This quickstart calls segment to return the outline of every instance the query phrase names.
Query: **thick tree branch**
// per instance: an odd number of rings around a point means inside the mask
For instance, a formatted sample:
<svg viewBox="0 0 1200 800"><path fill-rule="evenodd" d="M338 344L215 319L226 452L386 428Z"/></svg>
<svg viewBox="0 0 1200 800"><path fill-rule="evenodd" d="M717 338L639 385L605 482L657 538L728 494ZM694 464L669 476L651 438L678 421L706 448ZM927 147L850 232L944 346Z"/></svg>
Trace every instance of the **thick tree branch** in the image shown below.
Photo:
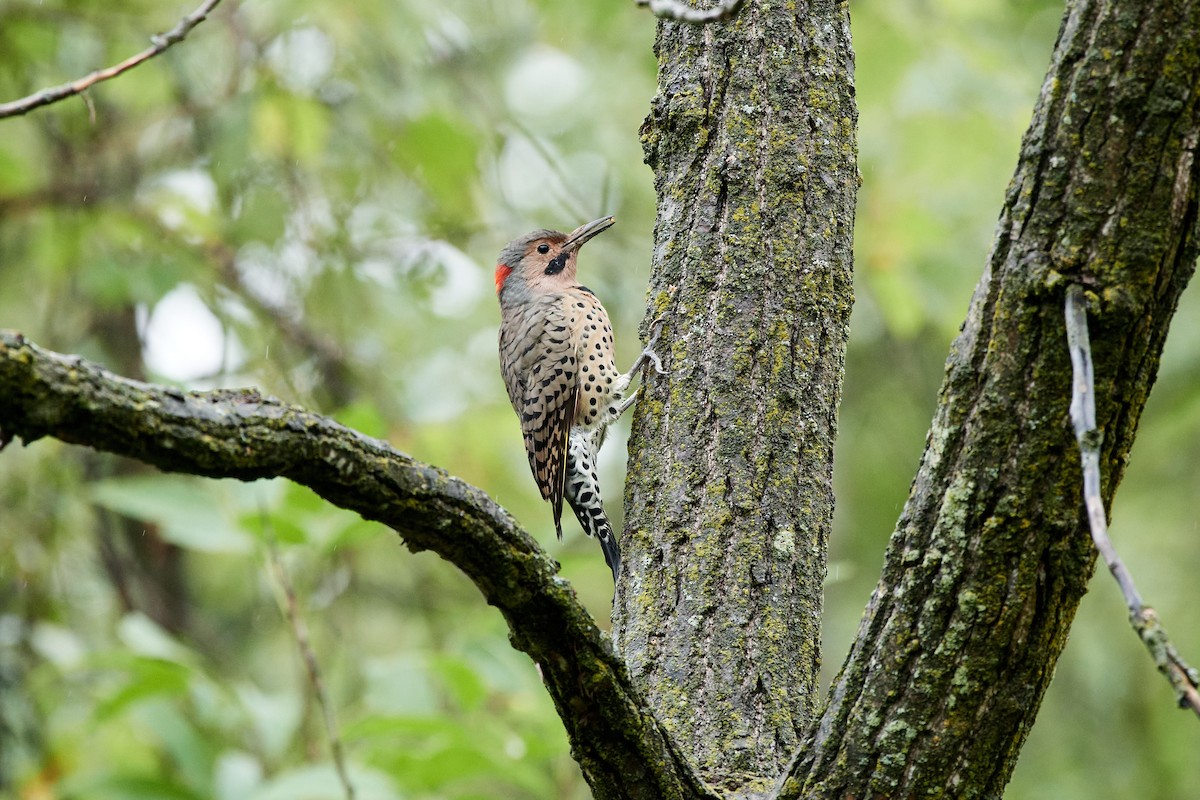
<svg viewBox="0 0 1200 800"><path fill-rule="evenodd" d="M572 742L573 751L597 798L691 798L709 797L631 685L623 665L566 582L557 576L557 567L508 513L479 489L329 419L249 390L190 392L120 378L85 360L43 350L13 331L0 331L0 447L18 436L27 443L46 436L141 460L163 470L244 480L283 476L310 488L330 502L394 528L412 551L431 550L460 568L509 622L512 643L537 662Z"/></svg>
<svg viewBox="0 0 1200 800"><path fill-rule="evenodd" d="M59 86L45 89L20 99L0 104L0 118L23 115L35 109L82 93L95 84L118 76L158 55L185 38L191 30L204 21L221 0L206 0L203 4L184 18L173 28L165 33L152 36L152 46L110 67L95 71L83 77Z"/></svg>

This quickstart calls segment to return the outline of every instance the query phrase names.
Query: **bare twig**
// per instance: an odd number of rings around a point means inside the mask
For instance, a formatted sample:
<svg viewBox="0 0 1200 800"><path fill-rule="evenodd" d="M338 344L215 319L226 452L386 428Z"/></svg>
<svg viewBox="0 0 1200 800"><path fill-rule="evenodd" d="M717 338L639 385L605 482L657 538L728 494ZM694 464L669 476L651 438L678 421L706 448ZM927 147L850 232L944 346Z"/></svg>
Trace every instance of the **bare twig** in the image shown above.
<svg viewBox="0 0 1200 800"><path fill-rule="evenodd" d="M1067 293L1065 312L1068 343L1074 378L1070 414L1081 453L1085 502L1092 534L1096 546L1119 585L1131 614L1136 616L1141 613L1143 602L1127 569L1117 554L1108 536L1106 516L1101 497L1100 451L1103 435L1096 428L1093 367L1087 326L1086 305L1082 288L1077 284L1071 286Z"/></svg>
<svg viewBox="0 0 1200 800"><path fill-rule="evenodd" d="M321 710L336 770L347 800L354 800L355 792L347 770L343 745L333 708L324 684L319 663L313 650L305 621L299 612L296 595L274 542L268 542L267 553L276 581L281 592L281 607L291 628L315 694L316 701Z"/></svg>
<svg viewBox="0 0 1200 800"><path fill-rule="evenodd" d="M731 18L740 8L745 0L722 0L710 8L698 8L688 5L682 0L635 0L636 5L648 8L654 15L665 19L698 24L718 21Z"/></svg>
<svg viewBox="0 0 1200 800"><path fill-rule="evenodd" d="M1173 646L1153 609L1144 604L1125 565L1116 552L1108 534L1107 521L1101 497L1100 448L1103 437L1096 427L1093 368L1087 323L1086 304L1082 287L1076 284L1069 287L1066 294L1065 315L1068 344L1073 371L1073 384L1070 414L1081 455L1083 475L1083 492L1093 541L1123 593L1129 612L1132 627L1149 650L1157 666L1174 688L1181 707L1190 708L1200 717L1200 672L1188 665Z"/></svg>
<svg viewBox="0 0 1200 800"><path fill-rule="evenodd" d="M81 94L95 84L115 77L158 55L187 36L193 28L206 19L221 0L206 0L203 4L169 31L152 37L152 46L111 67L95 71L74 81L40 91L26 97L0 105L0 118L22 115L37 108L54 103L72 96ZM88 100L89 113L94 115L94 110Z"/></svg>

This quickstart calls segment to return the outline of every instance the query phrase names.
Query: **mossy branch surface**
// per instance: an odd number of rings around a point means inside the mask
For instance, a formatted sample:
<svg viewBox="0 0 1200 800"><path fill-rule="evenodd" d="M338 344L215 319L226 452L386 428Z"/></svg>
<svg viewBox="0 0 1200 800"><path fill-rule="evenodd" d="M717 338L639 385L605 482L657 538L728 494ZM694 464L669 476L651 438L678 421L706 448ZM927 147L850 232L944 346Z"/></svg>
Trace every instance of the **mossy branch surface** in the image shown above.
<svg viewBox="0 0 1200 800"><path fill-rule="evenodd" d="M597 798L700 798L709 796L633 688L624 667L552 561L506 511L477 488L323 416L249 390L186 391L124 379L82 359L44 350L13 331L0 331L0 444L19 437L27 443L48 436L139 460L167 471L245 480L282 476L310 488L330 502L393 528L412 551L431 550L461 569L508 621L513 644L537 662L570 737L574 753Z"/></svg>
<svg viewBox="0 0 1200 800"><path fill-rule="evenodd" d="M993 252L951 353L923 460L890 543L883 572L811 743L802 749L782 786L781 797L1000 797L1054 670L1096 559L1079 490L1080 458L1069 418L1072 372L1062 311L1066 286L1082 285L1088 296L1105 511L1120 482L1179 296L1193 273L1197 255L1200 121L1200 3L1180 0L1084 0L1070 4L1001 215Z"/></svg>

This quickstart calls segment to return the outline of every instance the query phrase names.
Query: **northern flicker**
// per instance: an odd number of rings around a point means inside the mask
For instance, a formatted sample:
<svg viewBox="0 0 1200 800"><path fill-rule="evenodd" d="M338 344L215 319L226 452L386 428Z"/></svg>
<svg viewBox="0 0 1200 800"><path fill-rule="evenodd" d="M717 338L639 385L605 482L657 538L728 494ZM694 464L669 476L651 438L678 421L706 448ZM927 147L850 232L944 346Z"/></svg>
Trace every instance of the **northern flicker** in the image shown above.
<svg viewBox="0 0 1200 800"><path fill-rule="evenodd" d="M557 535L562 538L561 519L563 498L567 500L587 535L598 538L615 583L619 572L620 554L617 538L604 511L595 461L607 429L631 404L637 395L625 396L632 378L648 360L662 373L662 364L653 351L660 324L652 326L651 341L628 373L621 374L615 366L613 334L607 312L593 293L577 281L577 254L582 245L615 223L612 215L582 225L569 234L544 229L533 231L510 242L499 254L494 281L501 308L499 350L502 376L511 402L519 418L532 473L543 498L551 503Z"/></svg>

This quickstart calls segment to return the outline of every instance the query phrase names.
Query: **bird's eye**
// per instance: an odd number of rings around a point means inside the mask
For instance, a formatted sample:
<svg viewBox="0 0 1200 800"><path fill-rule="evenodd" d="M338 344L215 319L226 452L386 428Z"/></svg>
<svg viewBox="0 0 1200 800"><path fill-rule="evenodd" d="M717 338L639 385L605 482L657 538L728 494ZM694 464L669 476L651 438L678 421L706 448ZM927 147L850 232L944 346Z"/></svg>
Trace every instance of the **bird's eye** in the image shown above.
<svg viewBox="0 0 1200 800"><path fill-rule="evenodd" d="M548 244L543 243L538 245L537 252L541 254L546 254L550 248Z"/></svg>

